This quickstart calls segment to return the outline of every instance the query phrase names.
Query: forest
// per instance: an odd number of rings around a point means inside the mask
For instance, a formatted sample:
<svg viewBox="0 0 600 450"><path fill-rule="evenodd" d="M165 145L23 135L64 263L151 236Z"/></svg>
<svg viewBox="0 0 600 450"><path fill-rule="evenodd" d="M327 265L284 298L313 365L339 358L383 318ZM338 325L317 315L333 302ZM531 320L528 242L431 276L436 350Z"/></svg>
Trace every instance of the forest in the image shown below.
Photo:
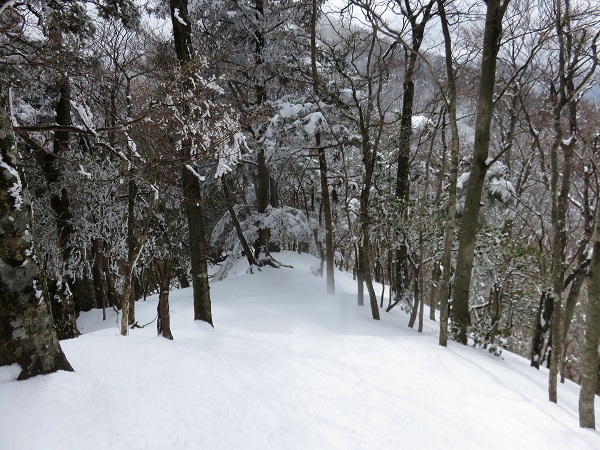
<svg viewBox="0 0 600 450"><path fill-rule="evenodd" d="M351 273L358 289L356 304L367 307L375 321L397 308L411 315L408 326L422 332L426 310L439 327L439 346L451 340L501 356L504 350L529 359L532 370L549 367L548 401L558 403L558 385L568 379L580 384L579 425L595 429L594 398L600 391L600 211L598 207L600 146L600 83L597 47L600 40L600 4L594 0L362 0L347 1L299 0L0 0L0 367L19 363L21 380L61 370L73 370L58 341L78 338L77 316L92 309L101 317L118 310L122 336L144 325L136 320L136 303L158 293L157 334L171 340L169 290L193 288L193 320L220 327L213 319L210 282L226 279L241 258L250 275L268 269L289 270L278 254L284 250L315 255L321 263L311 269L327 294L335 294L337 269Z"/></svg>

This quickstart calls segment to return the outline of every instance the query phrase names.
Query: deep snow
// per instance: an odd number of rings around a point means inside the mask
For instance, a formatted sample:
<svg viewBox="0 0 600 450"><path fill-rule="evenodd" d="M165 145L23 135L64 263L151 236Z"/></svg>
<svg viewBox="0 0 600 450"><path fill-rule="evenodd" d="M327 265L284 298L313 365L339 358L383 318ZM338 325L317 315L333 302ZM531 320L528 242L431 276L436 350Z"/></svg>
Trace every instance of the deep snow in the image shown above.
<svg viewBox="0 0 600 450"><path fill-rule="evenodd" d="M121 338L116 315L103 322L100 311L85 313L78 319L82 337L61 343L76 373L62 372L25 381L15 381L19 367L0 367L0 449L401 449L575 449L600 448L600 433L578 428L577 412L578 386L569 382L559 386L559 405L547 402L547 371L531 369L525 359L506 353L500 359L486 352L450 343L448 349L437 346L437 323L427 321L424 334L406 328L407 317L397 309L377 322L370 319L370 307L356 307L356 285L348 275L336 271L337 296L325 296L325 280L311 275L310 267L318 262L311 256L283 252L278 258L295 268L269 269L247 276L240 261L237 276L211 284L215 328L193 321L191 290L171 291L172 342L155 335L155 323ZM152 322L156 314L156 296L136 303L138 323Z"/></svg>

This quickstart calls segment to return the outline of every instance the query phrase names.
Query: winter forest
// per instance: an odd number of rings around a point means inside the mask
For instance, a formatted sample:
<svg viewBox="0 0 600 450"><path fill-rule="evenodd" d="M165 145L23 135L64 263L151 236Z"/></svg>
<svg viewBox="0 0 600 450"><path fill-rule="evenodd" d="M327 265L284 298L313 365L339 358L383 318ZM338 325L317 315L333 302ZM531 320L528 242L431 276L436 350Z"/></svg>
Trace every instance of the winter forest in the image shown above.
<svg viewBox="0 0 600 450"><path fill-rule="evenodd" d="M249 279L277 280L294 270L283 254L309 254L316 258L310 273L330 299L340 294L340 276L350 277L354 286L352 307L362 306L379 327L389 315L403 313L417 334L433 322L436 343L448 350L451 340L499 360L510 352L527 359L532 372L547 370L545 402L560 403L560 385L569 380L578 384L578 426L595 429L594 398L600 391L600 207L600 79L599 74L600 4L595 0L167 0L0 0L0 366L18 365L18 380L76 369L60 347L79 336L78 316L117 321L120 336L144 327L175 343L169 294L188 288L193 314L177 319L206 322L217 332L222 324L212 310L218 300L214 286L242 270ZM154 324L142 319L138 307L157 294Z"/></svg>

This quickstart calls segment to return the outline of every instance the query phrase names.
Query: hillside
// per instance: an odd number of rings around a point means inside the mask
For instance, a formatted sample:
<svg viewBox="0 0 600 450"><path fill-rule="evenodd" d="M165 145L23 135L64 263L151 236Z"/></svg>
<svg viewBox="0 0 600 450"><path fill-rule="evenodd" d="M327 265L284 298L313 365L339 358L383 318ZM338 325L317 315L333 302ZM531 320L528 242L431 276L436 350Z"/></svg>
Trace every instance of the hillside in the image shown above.
<svg viewBox="0 0 600 450"><path fill-rule="evenodd" d="M103 322L99 310L83 314L78 321L82 337L61 343L76 373L61 372L21 382L14 381L18 373L17 367L0 367L0 448L7 449L358 449L476 448L481 449L573 449L600 448L600 433L578 428L577 410L578 386L571 383L559 386L559 406L547 402L547 372L531 369L525 359L505 353L501 359L482 351L450 343L448 349L437 346L437 325L427 321L424 334L406 328L408 318L399 310L383 315L381 322L371 321L369 308L355 306L355 282L346 274L336 273L337 296L325 296L324 280L313 277L309 267L318 263L313 257L284 252L278 258L295 268L267 269L253 275L246 275L240 263L239 275L211 285L215 330L203 323L193 323L191 289L171 292L173 342L155 336L155 323L132 331L129 337L120 337L116 315ZM139 324L151 322L156 314L156 296L136 305Z"/></svg>

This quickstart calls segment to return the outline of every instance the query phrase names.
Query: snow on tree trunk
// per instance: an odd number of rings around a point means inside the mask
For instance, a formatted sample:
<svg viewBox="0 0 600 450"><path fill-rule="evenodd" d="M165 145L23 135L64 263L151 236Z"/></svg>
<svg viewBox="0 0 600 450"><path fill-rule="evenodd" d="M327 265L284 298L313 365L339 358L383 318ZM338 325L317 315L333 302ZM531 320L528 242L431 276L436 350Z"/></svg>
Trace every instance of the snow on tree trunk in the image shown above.
<svg viewBox="0 0 600 450"><path fill-rule="evenodd" d="M0 86L0 334L0 366L15 364L21 365L20 380L61 370L73 371L61 349L54 326L48 300L43 294L41 273L35 257L35 248L31 232L31 211L29 201L23 196L23 185L20 159L14 144L9 120L6 110L6 99L3 86Z"/></svg>

